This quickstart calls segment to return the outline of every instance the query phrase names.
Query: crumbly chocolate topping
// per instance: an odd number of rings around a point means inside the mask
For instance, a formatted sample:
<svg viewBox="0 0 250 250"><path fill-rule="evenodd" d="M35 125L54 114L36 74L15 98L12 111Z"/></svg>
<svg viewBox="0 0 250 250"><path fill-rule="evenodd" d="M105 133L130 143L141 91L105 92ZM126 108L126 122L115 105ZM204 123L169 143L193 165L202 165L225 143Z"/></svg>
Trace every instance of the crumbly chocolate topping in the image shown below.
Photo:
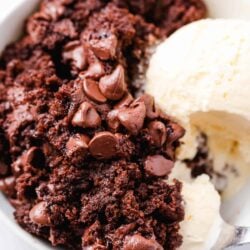
<svg viewBox="0 0 250 250"><path fill-rule="evenodd" d="M145 95L134 98L136 87L132 83L138 71L138 64L145 56L146 47L185 24L203 17L205 13L204 5L198 0L155 1L151 0L138 1L64 0L43 0L39 10L28 19L26 26L26 34L21 40L9 46L4 52L0 60L0 189L6 194L16 210L15 215L17 221L27 231L50 241L54 246L59 245L74 249L176 249L181 243L179 232L179 223L184 217L181 195L181 183L167 184L164 180L172 169L175 150L184 131L180 126L172 121L155 106L152 97Z"/></svg>

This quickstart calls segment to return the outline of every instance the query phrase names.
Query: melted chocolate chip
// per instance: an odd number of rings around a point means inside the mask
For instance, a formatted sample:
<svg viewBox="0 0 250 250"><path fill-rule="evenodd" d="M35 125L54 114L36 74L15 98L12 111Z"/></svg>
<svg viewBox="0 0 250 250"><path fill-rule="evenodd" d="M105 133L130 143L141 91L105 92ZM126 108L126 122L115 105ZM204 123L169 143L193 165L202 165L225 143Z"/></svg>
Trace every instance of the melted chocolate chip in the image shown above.
<svg viewBox="0 0 250 250"><path fill-rule="evenodd" d="M164 157L160 155L155 155L153 156L148 156L144 164L145 171L150 175L156 177L163 177L169 174L171 171L174 165L174 162L170 160L169 160Z"/></svg>
<svg viewBox="0 0 250 250"><path fill-rule="evenodd" d="M167 137L167 133L165 125L162 122L158 121L153 121L149 123L148 128L149 133L151 137L151 139L155 145L159 147L163 145L165 142Z"/></svg>
<svg viewBox="0 0 250 250"><path fill-rule="evenodd" d="M75 114L71 122L73 126L76 126L84 128L95 128L101 125L101 119L95 108L91 104L87 102L83 102L80 106L78 110Z"/></svg>
<svg viewBox="0 0 250 250"><path fill-rule="evenodd" d="M29 215L30 219L33 223L38 224L45 226L51 225L50 224L50 219L47 213L47 206L46 202L41 202L37 204L36 204L30 211Z"/></svg>
<svg viewBox="0 0 250 250"><path fill-rule="evenodd" d="M133 134L137 134L141 129L143 127L144 121L146 114L146 108L144 102L137 100L133 102L129 107L120 109L118 114L118 118L121 123L127 130Z"/></svg>
<svg viewBox="0 0 250 250"><path fill-rule="evenodd" d="M113 70L112 74L108 75L105 76L100 79L99 86L101 91L105 97L111 100L118 100L124 95L125 89L124 70L122 66L120 65L118 65L114 71Z"/></svg>
<svg viewBox="0 0 250 250"><path fill-rule="evenodd" d="M89 148L91 155L98 159L109 159L115 156L117 152L117 140L114 134L113 134L109 132L98 132L90 142L89 144Z"/></svg>
<svg viewBox="0 0 250 250"><path fill-rule="evenodd" d="M90 79L85 78L83 81L83 89L86 95L92 100L96 102L103 103L105 103L107 100L105 96L101 93L97 82Z"/></svg>
<svg viewBox="0 0 250 250"><path fill-rule="evenodd" d="M163 248L156 240L152 239L147 239L138 234L131 236L127 236L124 243L123 250L163 250Z"/></svg>

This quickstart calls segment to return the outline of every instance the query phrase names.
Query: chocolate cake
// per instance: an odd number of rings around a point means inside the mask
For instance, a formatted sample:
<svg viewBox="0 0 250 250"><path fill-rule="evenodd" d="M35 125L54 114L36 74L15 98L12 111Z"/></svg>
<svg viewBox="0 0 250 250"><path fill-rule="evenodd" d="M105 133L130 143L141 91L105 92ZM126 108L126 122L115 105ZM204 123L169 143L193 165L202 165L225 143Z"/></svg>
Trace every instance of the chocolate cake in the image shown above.
<svg viewBox="0 0 250 250"><path fill-rule="evenodd" d="M187 23L204 17L206 11L202 2L198 0L112 0L44 0L36 13L27 20L25 34L21 40L7 47L0 60L0 187L15 208L15 219L28 232L50 241L53 246L59 245L71 249L119 249L130 250L141 249L150 250L175 249L182 244L182 238L179 232L179 222L183 220L184 214L181 195L181 183L176 180L172 185L165 181L174 164L174 154L184 130L156 107L153 98L147 95L136 96L140 87L136 80L141 71L140 64L146 57L146 49L178 28Z"/></svg>

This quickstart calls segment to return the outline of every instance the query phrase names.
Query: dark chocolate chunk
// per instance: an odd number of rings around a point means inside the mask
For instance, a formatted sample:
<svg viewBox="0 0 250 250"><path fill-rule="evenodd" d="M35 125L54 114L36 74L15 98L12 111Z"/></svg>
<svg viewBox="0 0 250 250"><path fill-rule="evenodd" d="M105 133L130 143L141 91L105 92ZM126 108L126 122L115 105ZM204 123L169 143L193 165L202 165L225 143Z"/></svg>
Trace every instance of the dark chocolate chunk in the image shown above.
<svg viewBox="0 0 250 250"><path fill-rule="evenodd" d="M90 142L89 144L89 148L90 152L95 158L100 159L109 159L113 157L117 154L117 140L114 134L113 134L109 132L100 132L96 134Z"/></svg>
<svg viewBox="0 0 250 250"><path fill-rule="evenodd" d="M73 126L76 126L84 128L95 128L100 126L101 124L101 120L100 116L97 112L95 108L91 104L87 102L83 102L80 106L78 110L73 117L72 122L71 122Z"/></svg>
<svg viewBox="0 0 250 250"><path fill-rule="evenodd" d="M159 177L163 177L169 174L171 171L174 165L174 162L170 160L167 159L161 155L156 155L152 156L148 156L145 161L144 164L145 171L150 175L152 176Z"/></svg>

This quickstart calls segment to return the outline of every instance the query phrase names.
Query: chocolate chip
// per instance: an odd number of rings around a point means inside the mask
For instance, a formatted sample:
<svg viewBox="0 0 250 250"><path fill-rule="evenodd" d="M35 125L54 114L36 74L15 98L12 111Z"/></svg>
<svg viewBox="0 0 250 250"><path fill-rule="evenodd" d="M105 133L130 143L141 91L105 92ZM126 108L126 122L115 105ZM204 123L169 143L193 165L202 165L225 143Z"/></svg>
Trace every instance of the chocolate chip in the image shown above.
<svg viewBox="0 0 250 250"><path fill-rule="evenodd" d="M66 145L66 153L68 157L70 157L77 154L78 155L79 155L83 158L86 154L88 150L88 144L90 140L88 136L79 134L75 134L77 135L71 136Z"/></svg>
<svg viewBox="0 0 250 250"><path fill-rule="evenodd" d="M162 146L165 142L166 141L167 133L165 125L162 122L158 121L153 121L149 123L148 128L149 133L154 144L158 147Z"/></svg>
<svg viewBox="0 0 250 250"><path fill-rule="evenodd" d="M169 174L171 171L174 165L174 162L170 160L169 160L164 157L160 155L155 155L153 156L149 156L147 157L145 162L144 165L145 170L149 175L157 177L163 177Z"/></svg>
<svg viewBox="0 0 250 250"><path fill-rule="evenodd" d="M118 118L122 125L130 132L135 135L136 134L140 131L143 126L145 117L146 115L146 108L144 102L137 100L135 100L129 107L120 109L118 114Z"/></svg>
<svg viewBox="0 0 250 250"><path fill-rule="evenodd" d="M185 129L176 123L171 123L169 127L168 126L167 135L167 140L168 144L171 144L184 136L185 133Z"/></svg>
<svg viewBox="0 0 250 250"><path fill-rule="evenodd" d="M73 126L76 126L84 128L95 128L101 125L101 120L100 116L97 112L93 105L87 102L83 102L80 106L78 110L73 117L72 122L71 122Z"/></svg>
<svg viewBox="0 0 250 250"><path fill-rule="evenodd" d="M123 68L121 65L118 65L114 71L109 75L107 75L101 78L99 83L99 87L101 91L105 97L111 100L119 100L124 95L125 89L124 69Z"/></svg>
<svg viewBox="0 0 250 250"><path fill-rule="evenodd" d="M105 103L107 100L105 96L101 93L97 82L90 79L85 78L83 82L83 89L85 93L91 100L101 103Z"/></svg>
<svg viewBox="0 0 250 250"><path fill-rule="evenodd" d="M91 155L98 159L109 159L115 156L117 152L116 145L117 147L117 140L114 134L113 134L109 132L98 132L90 142L89 144L89 148Z"/></svg>
<svg viewBox="0 0 250 250"><path fill-rule="evenodd" d="M51 225L50 224L50 219L47 212L47 203L45 202L41 202L37 204L30 210L29 215L30 218L33 223L38 224L45 226Z"/></svg>
<svg viewBox="0 0 250 250"><path fill-rule="evenodd" d="M123 250L163 250L163 248L156 240L152 239L147 239L142 236L138 234L131 236L127 236L125 239L125 244L124 242Z"/></svg>
<svg viewBox="0 0 250 250"><path fill-rule="evenodd" d="M116 109L120 109L126 107L127 107L132 103L134 99L130 93L127 93L114 107Z"/></svg>
<svg viewBox="0 0 250 250"><path fill-rule="evenodd" d="M42 149L41 149L37 147L32 147L22 156L21 163L23 166L30 165L34 167L41 168L45 166L45 157L43 152Z"/></svg>
<svg viewBox="0 0 250 250"><path fill-rule="evenodd" d="M90 45L92 50L97 57L102 60L106 60L114 58L116 54L116 50L118 42L116 36L113 34L107 34L105 31L100 34L100 38L98 38L90 40Z"/></svg>
<svg viewBox="0 0 250 250"><path fill-rule="evenodd" d="M119 111L117 110L113 110L109 112L107 116L107 121L109 128L116 132L118 129L120 125L120 120L119 122L118 115Z"/></svg>
<svg viewBox="0 0 250 250"><path fill-rule="evenodd" d="M81 72L79 76L81 77L79 78L89 78L98 79L104 75L105 73L104 66L98 61L94 61L96 62L91 63L89 67L86 72Z"/></svg>
<svg viewBox="0 0 250 250"><path fill-rule="evenodd" d="M145 103L146 109L146 114L147 118L152 119L156 119L159 115L159 111L155 106L154 98L151 96L147 94L145 94L138 99L142 101Z"/></svg>
<svg viewBox="0 0 250 250"><path fill-rule="evenodd" d="M10 176L3 179L0 179L0 191L4 192L6 195L11 196L15 191L15 178L14 176Z"/></svg>
<svg viewBox="0 0 250 250"><path fill-rule="evenodd" d="M87 64L86 54L87 52L85 47L79 42L81 41L73 41L69 43L64 47L63 55L62 55L65 62L69 62L72 64L70 65L74 67L77 69L81 70L85 68Z"/></svg>

